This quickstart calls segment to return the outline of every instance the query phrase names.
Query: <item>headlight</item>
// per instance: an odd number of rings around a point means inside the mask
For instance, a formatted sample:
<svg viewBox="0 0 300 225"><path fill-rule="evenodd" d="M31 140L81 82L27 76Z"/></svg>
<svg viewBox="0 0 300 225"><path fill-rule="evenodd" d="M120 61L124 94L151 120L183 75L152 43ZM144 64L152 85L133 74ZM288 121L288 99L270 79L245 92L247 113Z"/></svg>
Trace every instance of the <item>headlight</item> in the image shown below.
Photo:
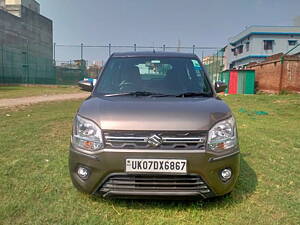
<svg viewBox="0 0 300 225"><path fill-rule="evenodd" d="M235 121L233 117L232 117L228 119L220 122L215 125L209 132L208 139L208 146L209 150L225 150L231 148L235 146L237 142L236 133L236 125Z"/></svg>
<svg viewBox="0 0 300 225"><path fill-rule="evenodd" d="M91 151L91 152L99 150L103 148L102 132L98 125L91 121L87 119L85 119L77 115L74 122L72 141L72 142L74 146L84 150Z"/></svg>

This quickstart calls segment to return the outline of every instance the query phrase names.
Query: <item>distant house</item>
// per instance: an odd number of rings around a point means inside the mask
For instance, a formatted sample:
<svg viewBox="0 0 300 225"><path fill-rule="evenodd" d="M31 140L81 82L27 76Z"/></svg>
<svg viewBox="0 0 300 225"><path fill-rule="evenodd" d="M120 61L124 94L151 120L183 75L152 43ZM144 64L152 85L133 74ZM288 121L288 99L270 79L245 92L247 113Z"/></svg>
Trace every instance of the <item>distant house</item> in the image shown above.
<svg viewBox="0 0 300 225"><path fill-rule="evenodd" d="M260 62L265 60L269 56L279 53L285 53L300 43L300 26L250 26L240 33L235 36L230 38L228 43L225 49L224 56L226 59L225 69L242 68L248 64L252 62ZM296 54L296 48L295 52L290 54ZM299 53L299 47L298 50Z"/></svg>

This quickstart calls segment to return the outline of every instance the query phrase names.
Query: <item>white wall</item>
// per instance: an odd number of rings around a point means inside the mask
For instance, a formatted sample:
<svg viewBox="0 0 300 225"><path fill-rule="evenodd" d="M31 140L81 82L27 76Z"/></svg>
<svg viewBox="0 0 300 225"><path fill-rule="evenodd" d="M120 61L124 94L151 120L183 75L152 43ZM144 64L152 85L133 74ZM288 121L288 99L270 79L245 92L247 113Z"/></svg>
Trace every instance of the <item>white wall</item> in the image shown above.
<svg viewBox="0 0 300 225"><path fill-rule="evenodd" d="M20 5L21 4L21 0L5 0L5 4L8 5Z"/></svg>
<svg viewBox="0 0 300 225"><path fill-rule="evenodd" d="M251 54L266 55L271 55L283 52L284 53L293 48L295 46L289 46L288 41L289 40L296 40L299 44L300 42L300 36L296 36L292 37L291 35L276 35L272 36L268 35L254 35L252 38L252 43ZM264 40L274 40L273 46L273 50L264 50Z"/></svg>
<svg viewBox="0 0 300 225"><path fill-rule="evenodd" d="M22 5L36 12L40 13L40 7L39 3L34 0L5 0L5 4L9 6L10 5Z"/></svg>
<svg viewBox="0 0 300 225"><path fill-rule="evenodd" d="M242 43L239 42L236 46L228 45L228 48L226 48L225 55L228 59L228 66L233 61L244 58L245 57L254 55L257 56L269 56L280 53L285 53L294 47L295 46L289 46L288 40L296 40L298 44L299 42L300 44L300 36L298 35L290 36L292 35L262 35L254 34L256 35L251 35L248 41L248 38L242 41ZM264 50L264 40L274 40L273 46L273 50ZM236 56L234 56L232 49L239 46L241 43L243 46L243 53ZM250 62L257 61L263 61L263 57L262 59L248 59L238 62L238 65L242 65L247 64ZM289 54L292 54L300 51L300 47L297 48ZM249 47L249 51L246 51L246 42L250 43Z"/></svg>
<svg viewBox="0 0 300 225"><path fill-rule="evenodd" d="M3 7L4 9L5 4L5 0L0 0L0 7Z"/></svg>
<svg viewBox="0 0 300 225"><path fill-rule="evenodd" d="M247 27L247 28L238 34L233 37L232 36L229 40L230 43L233 43L245 37L251 33L258 32L262 33L266 32L271 33L298 33L300 32L299 30L300 28L296 26L263 26L255 25L253 26Z"/></svg>

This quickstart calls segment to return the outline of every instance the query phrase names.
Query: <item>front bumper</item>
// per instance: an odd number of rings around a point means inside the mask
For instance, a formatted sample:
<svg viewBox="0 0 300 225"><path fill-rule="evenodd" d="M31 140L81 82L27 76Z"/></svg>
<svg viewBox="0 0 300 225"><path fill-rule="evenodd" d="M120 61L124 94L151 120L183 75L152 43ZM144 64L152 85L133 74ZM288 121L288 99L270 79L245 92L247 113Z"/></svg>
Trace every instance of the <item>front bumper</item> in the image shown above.
<svg viewBox="0 0 300 225"><path fill-rule="evenodd" d="M105 197L119 197L142 198L151 198L155 197L159 198L170 197L178 198L185 197L198 197L207 198L215 196L222 196L232 191L239 175L240 167L240 161L239 148L237 147L221 153L214 153L205 151L185 150L180 151L158 150L150 150L122 149L116 150L106 149L94 155L89 155L81 152L74 148L71 143L70 149L69 164L70 173L74 186L80 191L91 194L99 194ZM179 176L157 174L129 174L125 173L125 160L129 158L170 159L187 159L187 175ZM135 184L146 177L147 179L151 178L156 185L159 184L160 180L169 181L174 184L178 184L176 180L178 176L181 180L186 177L186 181L191 178L200 179L201 185L206 186L209 191L201 191L201 189L197 189L193 186L184 189L173 186L168 182L170 188L161 188L161 186L140 188ZM107 185L116 177L119 179L121 177L128 179L130 187L121 189L117 186L111 186ZM76 172L79 166L88 168L90 172L89 178L84 180L79 177ZM223 182L220 177L220 171L226 168L230 168L233 174L230 180Z"/></svg>

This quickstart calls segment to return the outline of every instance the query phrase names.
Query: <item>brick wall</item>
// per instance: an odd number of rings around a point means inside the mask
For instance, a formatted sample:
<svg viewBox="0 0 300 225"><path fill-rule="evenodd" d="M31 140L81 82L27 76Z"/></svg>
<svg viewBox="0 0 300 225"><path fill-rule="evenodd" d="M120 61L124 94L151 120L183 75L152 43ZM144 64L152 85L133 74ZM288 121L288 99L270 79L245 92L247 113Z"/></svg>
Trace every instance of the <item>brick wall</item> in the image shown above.
<svg viewBox="0 0 300 225"><path fill-rule="evenodd" d="M297 60L288 60L284 62L283 72L283 76L282 89L285 90L296 92L300 92L300 58Z"/></svg>
<svg viewBox="0 0 300 225"><path fill-rule="evenodd" d="M264 92L277 93L283 90L300 93L300 57L292 56L284 56L282 64L281 59L281 55L276 55L269 58L265 61L260 63L252 64L248 66L249 69L253 69L256 71L256 75L257 89Z"/></svg>

